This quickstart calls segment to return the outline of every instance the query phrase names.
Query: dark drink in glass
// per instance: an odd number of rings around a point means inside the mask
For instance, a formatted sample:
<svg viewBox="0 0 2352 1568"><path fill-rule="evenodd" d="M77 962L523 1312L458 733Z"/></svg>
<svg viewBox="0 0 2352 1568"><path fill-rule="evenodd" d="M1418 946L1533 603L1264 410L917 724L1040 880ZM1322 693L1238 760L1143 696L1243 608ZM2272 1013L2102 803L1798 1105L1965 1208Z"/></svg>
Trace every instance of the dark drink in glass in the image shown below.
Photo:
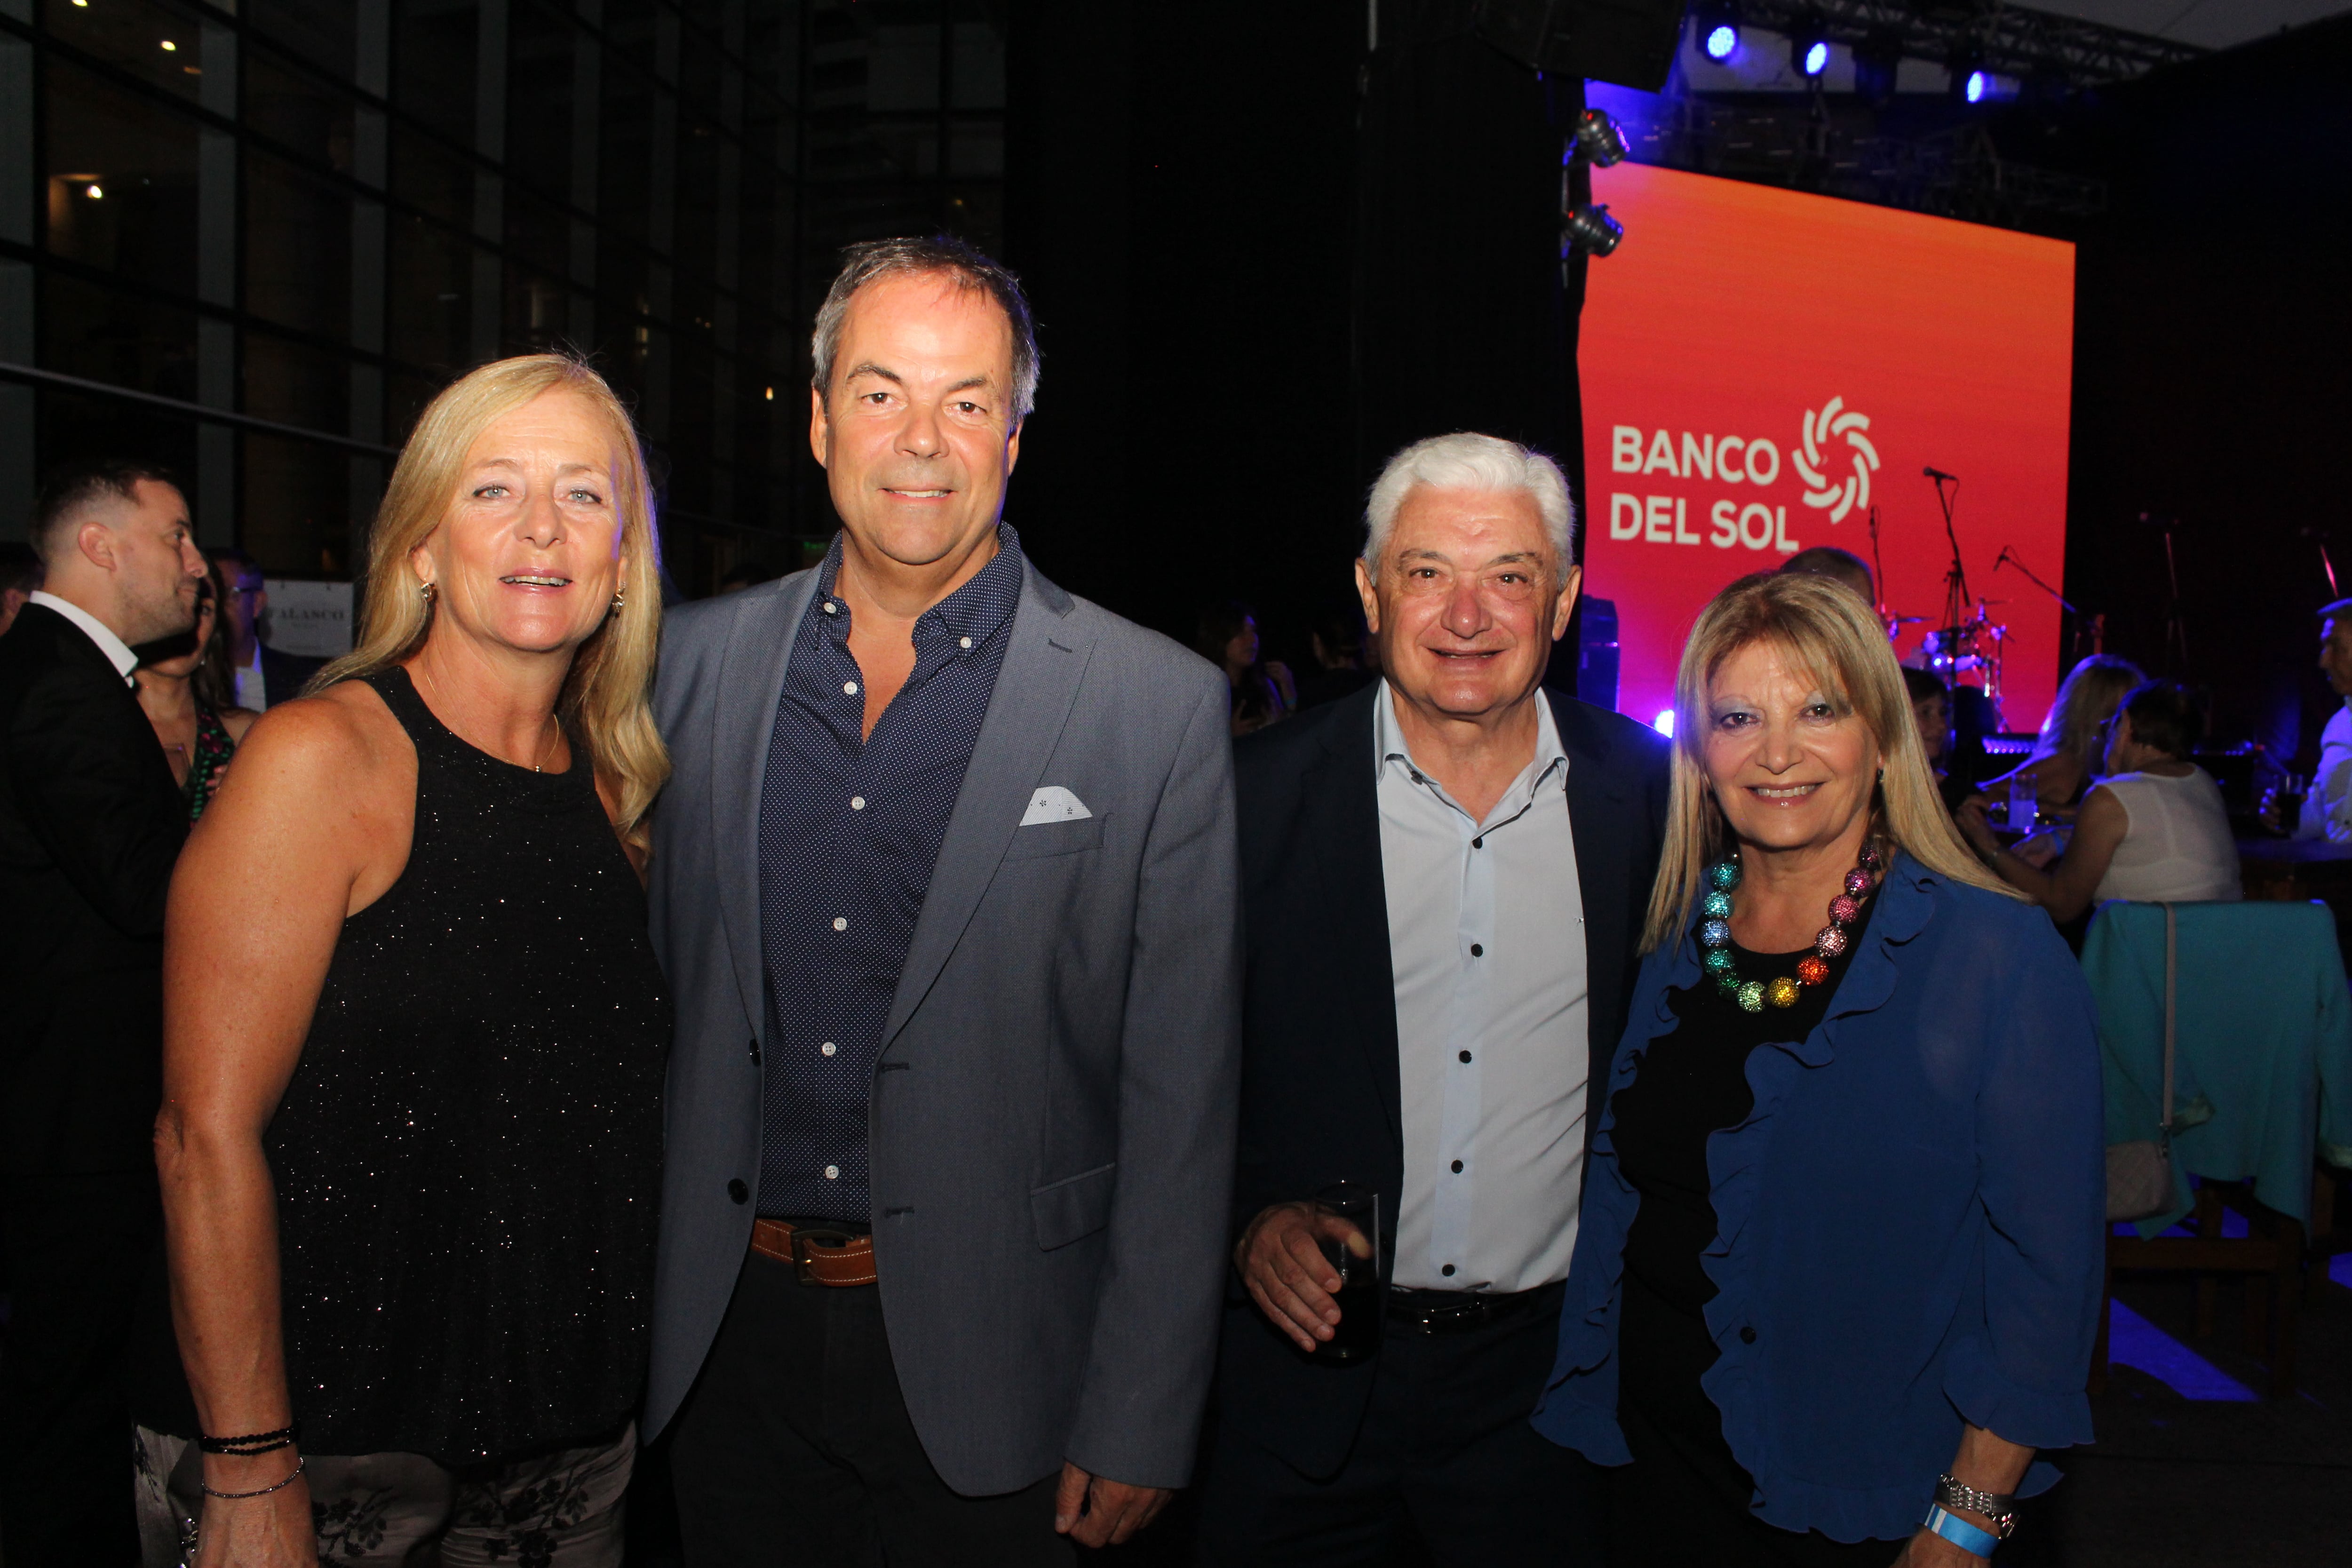
<svg viewBox="0 0 2352 1568"><path fill-rule="evenodd" d="M1334 1296L1341 1314L1331 1339L1319 1344L1313 1353L1315 1361L1346 1365L1370 1358L1380 1342L1384 1290L1381 1257L1380 1201L1376 1190L1343 1182L1319 1190L1315 1200L1318 1218L1345 1222L1353 1234L1320 1236L1318 1247L1342 1282Z"/></svg>

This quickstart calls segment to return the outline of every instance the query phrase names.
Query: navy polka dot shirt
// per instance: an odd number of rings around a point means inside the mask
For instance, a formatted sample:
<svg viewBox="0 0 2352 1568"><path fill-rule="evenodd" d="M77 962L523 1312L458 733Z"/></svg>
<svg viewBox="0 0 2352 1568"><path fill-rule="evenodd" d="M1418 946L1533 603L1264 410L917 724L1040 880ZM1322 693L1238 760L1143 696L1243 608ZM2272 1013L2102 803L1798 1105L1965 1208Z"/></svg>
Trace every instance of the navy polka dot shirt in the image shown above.
<svg viewBox="0 0 2352 1568"><path fill-rule="evenodd" d="M864 737L865 678L849 648L850 609L834 592L843 545L836 536L793 641L765 766L760 821L760 868L763 952L772 1018L763 1056L763 1144L758 1211L764 1215L869 1221L868 1107L878 1045L929 881L1005 655L1025 571L1015 531L1000 524L1000 551L978 574L917 620L915 668L868 737Z"/></svg>

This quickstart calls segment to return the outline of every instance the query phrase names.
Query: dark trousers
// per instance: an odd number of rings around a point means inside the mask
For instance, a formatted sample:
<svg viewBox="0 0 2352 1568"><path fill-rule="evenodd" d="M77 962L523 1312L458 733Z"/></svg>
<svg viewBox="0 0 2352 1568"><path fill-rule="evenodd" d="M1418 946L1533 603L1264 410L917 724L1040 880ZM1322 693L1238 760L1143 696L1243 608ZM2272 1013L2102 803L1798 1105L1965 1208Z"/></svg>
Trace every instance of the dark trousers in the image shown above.
<svg viewBox="0 0 2352 1568"><path fill-rule="evenodd" d="M9 1568L110 1568L139 1562L133 1500L132 1332L142 1283L157 1265L162 1211L152 1169L141 1172L0 1177L0 1248L5 1248L9 1311L5 1350L0 1350L0 1550Z"/></svg>
<svg viewBox="0 0 2352 1568"><path fill-rule="evenodd" d="M907 1411L890 1353L877 1288L802 1285L789 1265L749 1254L719 1335L674 1430L674 1483L688 1568L764 1568L768 1565L955 1565L959 1568L1068 1568L1075 1550L1052 1529L1057 1473L1015 1493L971 1499L952 1491L934 1470Z"/></svg>
<svg viewBox="0 0 2352 1568"><path fill-rule="evenodd" d="M1318 1480L1301 1475L1263 1444L1258 1434L1219 1423L1202 1499L1201 1562L1207 1565L1277 1564L1289 1568L1389 1563L1402 1557L1416 1535L1432 1560L1446 1568L1579 1568L1601 1562L1601 1528L1590 1465L1580 1456L1539 1436L1528 1420L1556 1355L1560 1292L1556 1287L1500 1320L1456 1333L1423 1334L1387 1325L1366 1414L1347 1463L1336 1477Z"/></svg>

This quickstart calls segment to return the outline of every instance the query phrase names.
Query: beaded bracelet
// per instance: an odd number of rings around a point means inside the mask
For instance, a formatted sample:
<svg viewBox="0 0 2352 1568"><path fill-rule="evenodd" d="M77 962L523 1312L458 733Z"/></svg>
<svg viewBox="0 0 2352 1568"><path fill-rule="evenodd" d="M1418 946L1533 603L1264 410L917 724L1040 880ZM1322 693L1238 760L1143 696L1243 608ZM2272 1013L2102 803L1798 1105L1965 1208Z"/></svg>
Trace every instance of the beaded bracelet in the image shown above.
<svg viewBox="0 0 2352 1568"><path fill-rule="evenodd" d="M268 1432L236 1436L215 1437L199 1434L196 1440L199 1450L204 1454L239 1457L250 1457L291 1446L299 1438L299 1424L292 1424L286 1427Z"/></svg>
<svg viewBox="0 0 2352 1568"><path fill-rule="evenodd" d="M288 1477L274 1485L248 1491L234 1492L218 1490L200 1481L200 1489L205 1497L227 1500L239 1500L268 1495L287 1487L304 1474L307 1465L307 1458L299 1458L296 1468Z"/></svg>

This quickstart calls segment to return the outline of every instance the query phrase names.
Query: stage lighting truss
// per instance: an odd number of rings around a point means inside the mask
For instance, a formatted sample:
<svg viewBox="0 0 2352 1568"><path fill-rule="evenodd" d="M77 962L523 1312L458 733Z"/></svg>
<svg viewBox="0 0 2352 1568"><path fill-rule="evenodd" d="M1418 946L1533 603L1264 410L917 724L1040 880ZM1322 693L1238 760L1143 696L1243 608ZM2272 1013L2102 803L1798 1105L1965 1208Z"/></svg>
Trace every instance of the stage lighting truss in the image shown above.
<svg viewBox="0 0 2352 1568"><path fill-rule="evenodd" d="M1573 131L1570 150L1571 158L1579 157L1594 167L1612 167L1627 157L1628 148L1621 127L1612 116L1601 110L1588 109L1579 119Z"/></svg>
<svg viewBox="0 0 2352 1568"><path fill-rule="evenodd" d="M1624 236L1623 226L1611 216L1605 204L1593 204L1565 209L1562 219L1562 259L1577 252L1595 257L1608 257L1619 247Z"/></svg>

